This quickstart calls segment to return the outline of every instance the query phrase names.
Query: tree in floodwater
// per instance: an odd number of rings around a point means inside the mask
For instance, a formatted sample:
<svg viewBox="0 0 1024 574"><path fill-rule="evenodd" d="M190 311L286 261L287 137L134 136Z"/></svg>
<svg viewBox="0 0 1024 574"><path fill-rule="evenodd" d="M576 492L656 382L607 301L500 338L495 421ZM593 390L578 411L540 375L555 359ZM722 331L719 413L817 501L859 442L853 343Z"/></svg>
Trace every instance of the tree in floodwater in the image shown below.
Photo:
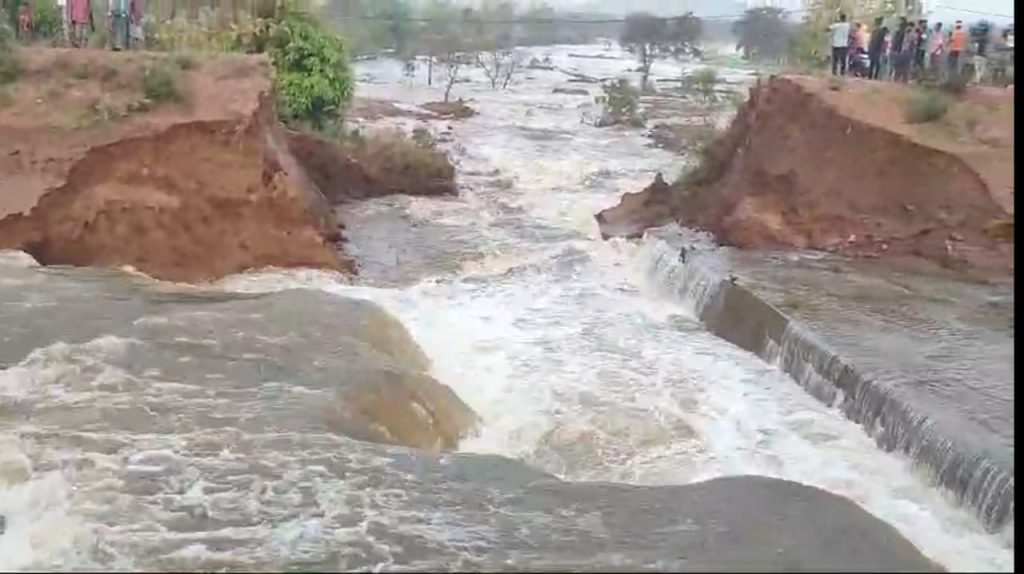
<svg viewBox="0 0 1024 574"><path fill-rule="evenodd" d="M519 18L522 22L523 36L523 43L527 45L548 45L557 43L559 36L559 26L556 20L558 15L554 9L546 4L537 4L525 11Z"/></svg>
<svg viewBox="0 0 1024 574"><path fill-rule="evenodd" d="M743 58L749 61L768 62L780 62L786 55L789 49L794 32L793 27L786 21L784 9L775 7L766 7L747 10L741 19L734 22L732 29L737 39L737 49L742 50Z"/></svg>
<svg viewBox="0 0 1024 574"><path fill-rule="evenodd" d="M461 45L461 38L458 27L460 11L450 0L431 0L421 8L422 17L425 21L418 34L416 51L427 57L427 81L429 86L433 86L435 64L437 64L450 53Z"/></svg>
<svg viewBox="0 0 1024 574"><path fill-rule="evenodd" d="M507 88L516 73L521 69L523 62L523 54L516 50L517 37L519 32L515 19L515 6L510 2L503 2L495 6L485 6L477 19L487 22L487 25L475 27L479 34L472 42L472 49L476 51L476 63L484 72L492 89Z"/></svg>
<svg viewBox="0 0 1024 574"><path fill-rule="evenodd" d="M495 46L485 48L477 54L476 59L477 63L483 70L492 90L507 89L515 75L521 70L524 60L523 53L513 48L503 48Z"/></svg>
<svg viewBox="0 0 1024 574"><path fill-rule="evenodd" d="M640 92L623 77L616 80L602 85L603 95L596 97L596 102L602 105L602 114L596 123L596 127L606 127L616 125L628 125L634 127L642 127L645 122L639 110Z"/></svg>
<svg viewBox="0 0 1024 574"><path fill-rule="evenodd" d="M691 13L672 19L660 18L647 13L636 13L627 15L619 42L639 59L641 78L641 90L646 90L652 64L656 58L670 56L677 57L695 53L701 33L701 20Z"/></svg>
<svg viewBox="0 0 1024 574"><path fill-rule="evenodd" d="M354 54L375 54L385 49L392 49L399 55L405 54L413 39L416 28L412 19L414 11L409 0L326 0L321 10L326 18L337 20L346 39Z"/></svg>
<svg viewBox="0 0 1024 574"><path fill-rule="evenodd" d="M718 91L719 77L717 71L713 68L707 67L694 72L687 80L688 87L691 88L698 101L706 107L710 107L718 103L720 98Z"/></svg>

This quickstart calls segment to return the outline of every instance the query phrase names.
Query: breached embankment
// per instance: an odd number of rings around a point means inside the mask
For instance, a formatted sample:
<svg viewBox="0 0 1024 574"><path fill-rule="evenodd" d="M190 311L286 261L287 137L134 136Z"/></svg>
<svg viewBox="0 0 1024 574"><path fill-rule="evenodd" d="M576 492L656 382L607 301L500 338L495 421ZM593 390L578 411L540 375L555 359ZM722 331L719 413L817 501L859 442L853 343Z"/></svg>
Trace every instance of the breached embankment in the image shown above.
<svg viewBox="0 0 1024 574"><path fill-rule="evenodd" d="M696 168L671 185L660 177L644 191L624 196L619 204L596 215L604 236L638 236L647 229L673 222L711 232L720 243L749 250L822 250L846 257L878 259L881 265L916 270L941 268L959 278L1003 278L1013 275L1013 243L990 230L1001 222L1012 221L1012 206L999 186L998 161L1007 149L987 145L971 147L971 153L904 125L890 130L879 119L851 110L830 91L809 79L776 77L755 86L728 130L704 154ZM917 404L904 388L880 380L779 310L756 291L701 270L685 255L679 284L671 287L695 301L700 320L715 334L776 364L819 399L838 406L849 418L861 424L883 449L900 451L928 470L936 482L973 510L991 531L1013 521L1014 483L1012 457L976 438L963 436L956 424ZM904 87L879 87L883 92L860 92L870 106L905 102ZM842 90L875 90L871 83L850 84ZM904 384L928 389L927 381L907 380ZM679 253L672 253L664 264L678 266ZM895 127L901 119L887 116Z"/></svg>
<svg viewBox="0 0 1024 574"><path fill-rule="evenodd" d="M984 115L988 103L961 102L950 115L949 129L967 129L977 141L969 145L949 141L925 129L906 126L899 115L911 94L896 88L851 85L843 90L857 89L860 107L888 107L901 111L878 119L854 107L808 78L773 77L751 89L749 100L741 107L728 130L704 152L697 167L672 185L660 179L641 192L624 196L620 204L597 214L603 236L632 236L674 220L684 226L711 231L720 243L750 249L773 248L815 249L855 257L878 258L906 264L907 260L927 261L969 276L1010 276L1013 269L1013 243L993 230L1012 218L1012 191L1004 191L1007 149L1012 157L1013 140L996 142L983 137L987 125L1002 122L1006 106L1012 121L1012 101L999 100L994 111ZM961 114L969 128L955 124Z"/></svg>
<svg viewBox="0 0 1024 574"><path fill-rule="evenodd" d="M23 250L45 265L130 266L158 279L191 282L212 280L234 273L266 267L310 267L355 273L355 265L341 252L342 226L332 208L340 203L391 194L455 195L454 168L445 154L432 149L431 142L414 142L402 133L355 134L343 144L312 134L287 130L276 118L268 60L261 56L224 55L179 71L174 57L150 53L113 54L85 51L33 49L19 51L28 71L9 88L11 101L0 112L0 248ZM180 96L168 101L152 102L143 79L155 69L165 70Z"/></svg>
<svg viewBox="0 0 1024 574"><path fill-rule="evenodd" d="M0 113L0 217L0 249L22 250L41 264L92 267L131 267L155 279L179 282L206 282L252 269L304 267L356 273L355 266L340 249L341 236L332 207L343 200L401 192L454 193L452 168L445 155L418 148L396 135L390 145L430 161L443 180L421 190L412 189L420 163L387 172L398 161L362 148L351 157L337 145L287 131L277 120L267 59L261 56L225 56L206 60L196 69L174 73L170 56L150 53L114 54L91 51L31 49L18 52L27 64L27 74L13 85L13 102ZM448 451L476 424L476 415L447 387L428 375L429 366L403 327L379 308L343 299L332 306L356 309L339 319L337 327L348 335L335 342L351 353L343 392L320 413L333 431L366 440ZM158 66L175 78L182 101L151 102L142 86L142 77ZM406 364L382 355L381 347L415 348L419 358ZM97 115L96 93L116 112ZM324 179L324 170L338 168L339 175ZM358 161L368 155L383 166ZM385 174L376 178L358 177L369 172ZM386 342L367 346L375 337ZM391 184L400 177L405 187Z"/></svg>
<svg viewBox="0 0 1024 574"><path fill-rule="evenodd" d="M49 187L27 213L12 213L0 221L0 248L23 250L44 265L131 266L155 278L176 281L206 281L254 268L300 266L352 271L352 264L325 239L333 229L327 200L309 180L289 149L270 97L269 69L263 57L232 57L205 63L203 68L181 77L187 103L161 106L149 112L136 112L117 119L91 118L61 125L60 108L41 110L33 123L13 114L0 117L0 139L7 140L8 155L31 157L31 161L1 165L0 174ZM143 73L160 62L156 55L132 56L135 60L107 62L96 56L64 52L24 52L40 70L15 85L17 100L31 96L35 82L52 81L47 74L59 75L61 70L115 69L121 63L120 77ZM77 71L83 85L71 87L84 91L104 82L101 71ZM111 98L133 90L133 81L125 78L123 88L111 87ZM69 96L69 101L51 104L93 109ZM67 170L47 169L56 157L62 159ZM28 190L13 189L4 194L29 194Z"/></svg>

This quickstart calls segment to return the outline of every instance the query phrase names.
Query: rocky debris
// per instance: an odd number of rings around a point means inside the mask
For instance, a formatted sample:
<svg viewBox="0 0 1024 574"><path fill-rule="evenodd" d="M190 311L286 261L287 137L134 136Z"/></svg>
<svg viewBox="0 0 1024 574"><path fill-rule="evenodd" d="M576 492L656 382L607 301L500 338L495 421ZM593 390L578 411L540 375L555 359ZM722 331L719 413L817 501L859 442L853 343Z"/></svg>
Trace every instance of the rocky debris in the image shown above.
<svg viewBox="0 0 1024 574"><path fill-rule="evenodd" d="M658 179L640 194L625 194L618 205L596 214L603 236L637 236L645 230L674 220L685 226L711 231L719 242L743 248L787 248L824 250L857 257L893 258L911 255L948 267L952 251L970 254L968 267L976 272L1003 274L1012 269L1012 245L1002 247L985 231L1007 214L994 200L985 180L954 153L926 146L897 133L849 116L790 78L775 77L754 87L727 131L703 150L700 165L670 186ZM978 249L947 249L946 240L954 233L958 244Z"/></svg>

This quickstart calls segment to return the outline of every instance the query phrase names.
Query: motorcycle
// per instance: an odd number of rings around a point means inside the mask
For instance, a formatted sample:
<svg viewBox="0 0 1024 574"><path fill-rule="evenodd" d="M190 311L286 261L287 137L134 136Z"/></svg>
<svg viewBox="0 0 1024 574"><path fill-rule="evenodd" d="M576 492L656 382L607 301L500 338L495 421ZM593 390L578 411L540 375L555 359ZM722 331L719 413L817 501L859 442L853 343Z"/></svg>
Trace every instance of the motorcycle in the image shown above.
<svg viewBox="0 0 1024 574"><path fill-rule="evenodd" d="M848 70L848 75L853 77L864 78L868 78L870 70L870 59L866 51L862 50L858 50L849 56Z"/></svg>

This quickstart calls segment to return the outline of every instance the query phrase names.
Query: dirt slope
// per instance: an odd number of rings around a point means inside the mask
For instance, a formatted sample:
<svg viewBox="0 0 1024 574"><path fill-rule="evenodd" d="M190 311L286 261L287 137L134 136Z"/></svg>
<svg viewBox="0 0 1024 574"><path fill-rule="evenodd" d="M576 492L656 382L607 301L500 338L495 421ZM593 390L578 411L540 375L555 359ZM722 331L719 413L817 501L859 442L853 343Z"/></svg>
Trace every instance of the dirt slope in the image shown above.
<svg viewBox="0 0 1024 574"><path fill-rule="evenodd" d="M368 133L361 144L344 147L315 134L303 132L288 132L289 147L296 158L300 158L305 172L331 203L341 203L395 194L418 196L443 196L456 194L455 169L445 153L416 145L400 132L379 131Z"/></svg>
<svg viewBox="0 0 1024 574"><path fill-rule="evenodd" d="M604 235L633 235L671 220L713 232L721 242L743 248L808 248L897 261L925 260L972 275L1012 274L1013 245L992 235L992 226L1012 215L1012 150L1012 134L998 128L1008 107L1012 126L1012 100L980 105L969 98L951 111L949 123L972 112L970 139L949 125L907 126L901 116L908 88L850 81L840 92L831 92L819 79L774 77L754 88L723 138L710 151L703 176L671 184L659 180L639 194L627 194L618 206L602 211L597 217Z"/></svg>
<svg viewBox="0 0 1024 574"><path fill-rule="evenodd" d="M263 57L235 56L199 61L197 69L181 70L182 103L145 102L140 79L146 67L169 63L169 55L36 49L24 51L28 73L11 87L8 104L0 112L0 214L0 248L24 249L42 263L111 266L130 265L156 278L183 281L209 280L246 269L268 266L308 266L333 269L352 269L324 237L331 234L326 201L288 150L286 137L277 124L269 96L269 65Z"/></svg>

